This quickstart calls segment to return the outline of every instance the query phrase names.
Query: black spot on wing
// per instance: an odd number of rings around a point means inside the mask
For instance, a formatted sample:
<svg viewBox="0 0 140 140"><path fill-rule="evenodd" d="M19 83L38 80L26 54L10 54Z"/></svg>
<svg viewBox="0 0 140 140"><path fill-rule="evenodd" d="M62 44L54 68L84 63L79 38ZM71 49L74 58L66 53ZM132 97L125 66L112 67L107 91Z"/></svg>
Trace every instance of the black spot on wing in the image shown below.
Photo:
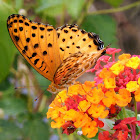
<svg viewBox="0 0 140 140"><path fill-rule="evenodd" d="M45 51L44 50L43 55L47 55L47 51Z"/></svg>
<svg viewBox="0 0 140 140"><path fill-rule="evenodd" d="M49 42L48 47L52 47L52 44L50 43Z"/></svg>
<svg viewBox="0 0 140 140"><path fill-rule="evenodd" d="M19 37L17 36L15 36L15 40L18 41L19 41Z"/></svg>
<svg viewBox="0 0 140 140"><path fill-rule="evenodd" d="M26 21L25 24L26 26L30 26L29 25Z"/></svg>
<svg viewBox="0 0 140 140"><path fill-rule="evenodd" d="M30 38L28 38L27 37L26 42L29 42L30 40Z"/></svg>
<svg viewBox="0 0 140 140"><path fill-rule="evenodd" d="M35 43L34 48L38 48L39 46L40 45L36 44Z"/></svg>
<svg viewBox="0 0 140 140"><path fill-rule="evenodd" d="M28 50L28 46L24 46L24 50L27 51Z"/></svg>
<svg viewBox="0 0 140 140"><path fill-rule="evenodd" d="M63 51L64 51L64 49L60 47L60 50Z"/></svg>
<svg viewBox="0 0 140 140"><path fill-rule="evenodd" d="M32 33L32 37L35 37L36 36L35 33Z"/></svg>
<svg viewBox="0 0 140 140"><path fill-rule="evenodd" d="M19 30L22 31L23 31L23 27L19 27Z"/></svg>
<svg viewBox="0 0 140 140"><path fill-rule="evenodd" d="M39 59L37 59L34 61L34 65L36 65L38 63Z"/></svg>
<svg viewBox="0 0 140 140"><path fill-rule="evenodd" d="M49 30L49 32L53 30L52 27L51 29L47 29L48 32Z"/></svg>
<svg viewBox="0 0 140 140"><path fill-rule="evenodd" d="M42 31L46 28L41 27L40 26L40 30Z"/></svg>
<svg viewBox="0 0 140 140"><path fill-rule="evenodd" d="M20 23L23 23L23 20L19 20Z"/></svg>
<svg viewBox="0 0 140 140"><path fill-rule="evenodd" d="M33 28L34 30L38 28L36 26L32 26L32 30Z"/></svg>

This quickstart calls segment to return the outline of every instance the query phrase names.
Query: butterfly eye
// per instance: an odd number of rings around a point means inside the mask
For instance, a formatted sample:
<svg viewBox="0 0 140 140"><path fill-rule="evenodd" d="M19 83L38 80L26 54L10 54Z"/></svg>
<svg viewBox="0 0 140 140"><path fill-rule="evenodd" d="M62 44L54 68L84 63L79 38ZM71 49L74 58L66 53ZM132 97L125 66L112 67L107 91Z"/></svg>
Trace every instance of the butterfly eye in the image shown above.
<svg viewBox="0 0 140 140"><path fill-rule="evenodd" d="M100 50L104 48L104 44L102 40L99 39L98 42L98 50Z"/></svg>

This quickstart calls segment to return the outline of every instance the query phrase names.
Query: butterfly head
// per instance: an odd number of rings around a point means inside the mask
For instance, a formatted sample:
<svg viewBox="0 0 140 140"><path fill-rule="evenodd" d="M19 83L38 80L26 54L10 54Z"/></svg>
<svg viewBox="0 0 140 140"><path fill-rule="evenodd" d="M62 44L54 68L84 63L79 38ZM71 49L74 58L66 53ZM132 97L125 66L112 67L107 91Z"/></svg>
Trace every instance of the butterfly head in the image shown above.
<svg viewBox="0 0 140 140"><path fill-rule="evenodd" d="M55 94L63 90L64 89L66 88L63 88L61 85L61 87L52 82L47 89L47 91L52 92L50 93Z"/></svg>

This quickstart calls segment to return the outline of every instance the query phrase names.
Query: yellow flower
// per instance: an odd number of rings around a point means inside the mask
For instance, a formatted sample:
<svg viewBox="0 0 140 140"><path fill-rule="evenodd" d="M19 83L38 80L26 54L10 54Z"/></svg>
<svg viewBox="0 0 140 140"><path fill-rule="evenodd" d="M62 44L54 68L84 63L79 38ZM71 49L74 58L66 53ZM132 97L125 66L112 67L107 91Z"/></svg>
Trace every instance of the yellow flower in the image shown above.
<svg viewBox="0 0 140 140"><path fill-rule="evenodd" d="M123 65L118 61L117 63L113 64L111 68L109 69L116 75L117 75L121 72L124 71L124 65Z"/></svg>
<svg viewBox="0 0 140 140"><path fill-rule="evenodd" d="M51 127L54 128L59 128L63 125L65 124L65 119L64 121L61 117L59 118L53 119L55 120L51 122Z"/></svg>
<svg viewBox="0 0 140 140"><path fill-rule="evenodd" d="M130 58L128 62L126 64L127 67L130 67L134 69L137 69L140 64L140 59L137 57L133 57L131 58Z"/></svg>
<svg viewBox="0 0 140 140"><path fill-rule="evenodd" d="M78 116L78 112L73 109L71 109L67 111L66 112L63 118L63 119L67 121L72 120L76 120L74 119Z"/></svg>
<svg viewBox="0 0 140 140"><path fill-rule="evenodd" d="M138 79L138 83L140 86L140 76Z"/></svg>
<svg viewBox="0 0 140 140"><path fill-rule="evenodd" d="M105 110L100 116L100 118L104 119L105 118L108 116L109 112L109 110Z"/></svg>
<svg viewBox="0 0 140 140"><path fill-rule="evenodd" d="M64 91L59 92L59 96L58 94L55 99L59 100L58 101L58 102L63 103L67 97L67 93L66 95L67 91L66 90L62 90Z"/></svg>
<svg viewBox="0 0 140 140"><path fill-rule="evenodd" d="M105 88L110 89L111 88L115 88L116 87L115 78L105 78L104 81Z"/></svg>
<svg viewBox="0 0 140 140"><path fill-rule="evenodd" d="M125 60L130 58L132 56L129 54L123 54L119 56L119 60Z"/></svg>
<svg viewBox="0 0 140 140"><path fill-rule="evenodd" d="M80 102L78 108L80 110L83 112L85 112L90 106L90 102L89 102L85 100L81 101Z"/></svg>
<svg viewBox="0 0 140 140"><path fill-rule="evenodd" d="M138 83L136 82L138 81L131 81L126 84L126 89L130 92L136 91L139 87Z"/></svg>

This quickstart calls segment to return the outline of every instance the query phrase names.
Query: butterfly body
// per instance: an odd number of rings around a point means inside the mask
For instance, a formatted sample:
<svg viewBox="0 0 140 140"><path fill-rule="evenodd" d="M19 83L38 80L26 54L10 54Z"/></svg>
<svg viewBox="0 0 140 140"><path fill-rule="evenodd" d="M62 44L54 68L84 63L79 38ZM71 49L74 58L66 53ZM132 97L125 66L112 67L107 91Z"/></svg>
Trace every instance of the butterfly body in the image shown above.
<svg viewBox="0 0 140 140"><path fill-rule="evenodd" d="M8 17L7 23L7 27L12 40L19 51L30 64L34 68L42 75L53 83L49 86L48 90L54 93L58 92L58 91L63 89L74 83L77 78L81 76L84 72L93 66L98 58L105 53L106 49L107 48L103 48L103 43L96 34L87 32L83 30L78 29L78 25L65 25L61 27L56 29L52 26L33 22L24 16L20 15L15 15L15 14Z"/></svg>

